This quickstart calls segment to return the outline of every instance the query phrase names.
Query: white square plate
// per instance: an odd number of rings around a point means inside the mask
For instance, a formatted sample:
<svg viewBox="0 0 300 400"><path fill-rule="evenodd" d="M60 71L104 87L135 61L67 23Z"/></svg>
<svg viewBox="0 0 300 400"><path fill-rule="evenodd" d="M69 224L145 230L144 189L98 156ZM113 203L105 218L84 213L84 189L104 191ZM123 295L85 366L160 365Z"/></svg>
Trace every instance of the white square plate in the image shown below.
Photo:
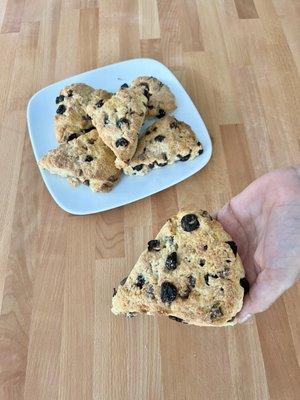
<svg viewBox="0 0 300 400"><path fill-rule="evenodd" d="M185 162L177 162L172 165L153 170L145 176L130 176L122 175L119 183L109 193L95 193L83 184L75 188L70 185L65 178L51 174L47 171L41 170L42 177L50 193L58 205L66 211L73 214L82 215L99 212L121 206L138 200L151 195L178 183L194 174L206 165L212 155L212 144L205 125L192 101L178 80L168 68L156 60L140 58L121 62L83 73L55 83L37 92L29 101L27 113L29 132L36 160L40 159L47 151L57 146L54 131L54 117L56 110L55 98L63 87L72 83L83 82L95 88L101 88L111 92L116 92L124 82L129 83L135 78L143 75L156 77L164 83L167 84L176 97L177 108L172 115L190 125L203 145L204 152L194 160ZM145 128L153 121L147 121Z"/></svg>

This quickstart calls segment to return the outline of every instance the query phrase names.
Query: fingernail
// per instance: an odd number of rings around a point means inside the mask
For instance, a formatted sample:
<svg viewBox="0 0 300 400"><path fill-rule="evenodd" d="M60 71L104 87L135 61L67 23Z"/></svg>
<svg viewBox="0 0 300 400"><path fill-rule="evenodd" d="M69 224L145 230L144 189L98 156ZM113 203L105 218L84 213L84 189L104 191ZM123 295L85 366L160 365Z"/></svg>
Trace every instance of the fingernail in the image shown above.
<svg viewBox="0 0 300 400"><path fill-rule="evenodd" d="M243 317L239 317L239 322L240 324L244 323L249 320L252 316L251 314L248 314Z"/></svg>

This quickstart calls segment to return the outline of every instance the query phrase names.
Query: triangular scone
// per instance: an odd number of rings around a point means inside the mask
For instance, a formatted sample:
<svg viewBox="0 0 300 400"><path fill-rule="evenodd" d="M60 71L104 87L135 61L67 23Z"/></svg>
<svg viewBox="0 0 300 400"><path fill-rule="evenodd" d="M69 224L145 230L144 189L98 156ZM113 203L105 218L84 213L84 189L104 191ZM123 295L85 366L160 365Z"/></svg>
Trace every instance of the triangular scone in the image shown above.
<svg viewBox="0 0 300 400"><path fill-rule="evenodd" d="M82 83L77 84L72 84L62 89L59 95L56 99L57 109L55 117L55 134L59 143L63 143L72 140L94 128L92 124L91 117L87 114L86 107L88 103L91 103L93 107L102 106L107 99L111 97L111 94L103 90L95 90L91 87Z"/></svg>
<svg viewBox="0 0 300 400"><path fill-rule="evenodd" d="M52 173L66 177L71 184L75 186L80 183L87 185L95 192L103 191L104 192L110 191L119 179L120 172L115 166L115 157L111 150L103 143L96 130L93 130L80 136L76 139L60 145L55 149L49 151L39 162L40 167L46 169Z"/></svg>
<svg viewBox="0 0 300 400"><path fill-rule="evenodd" d="M124 162L128 162L132 157L136 150L138 139L138 133L144 121L147 107L148 100L143 94L141 88L128 88L119 91L108 100L101 108L97 109L87 106L87 110L92 118L92 122L105 144L115 153L116 157Z"/></svg>
<svg viewBox="0 0 300 400"><path fill-rule="evenodd" d="M139 140L137 149L135 155L128 164L123 163L117 159L115 164L119 168L123 168L124 173L130 175L144 175L154 168L161 167L179 161L183 161L191 160L203 152L202 146L196 137L190 126L181 121L171 116L166 116L156 122L147 129L143 137Z"/></svg>
<svg viewBox="0 0 300 400"><path fill-rule="evenodd" d="M144 89L144 93L148 99L148 107L147 114L150 116L154 116L158 118L162 118L168 113L176 109L176 102L175 97L170 90L167 85L164 84L156 78L147 76L142 76L137 78L131 83L131 87L141 87Z"/></svg>
<svg viewBox="0 0 300 400"><path fill-rule="evenodd" d="M244 289L247 285L243 267L235 244L219 223L215 220L205 211L180 211L177 215L168 220L162 228L155 239L148 242L148 249L143 252L127 278L122 280L112 299L112 312L116 314L124 314L129 317L134 316L138 313L157 314L165 315L177 321L200 326L210 325L214 326L233 325L235 316L242 307Z"/></svg>

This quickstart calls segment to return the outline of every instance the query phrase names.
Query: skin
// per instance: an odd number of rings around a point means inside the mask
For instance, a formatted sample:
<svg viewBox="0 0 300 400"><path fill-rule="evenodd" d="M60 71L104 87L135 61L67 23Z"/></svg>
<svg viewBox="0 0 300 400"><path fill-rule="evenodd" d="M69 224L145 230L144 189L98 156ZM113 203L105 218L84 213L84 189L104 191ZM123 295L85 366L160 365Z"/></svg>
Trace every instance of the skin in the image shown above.
<svg viewBox="0 0 300 400"><path fill-rule="evenodd" d="M243 262L250 285L250 291L244 300L244 304L237 318L240 323L244 322L254 314L265 311L277 299L300 278L300 165L273 171L259 178L253 182L239 194L230 200L217 214L218 219L237 244L239 253Z"/></svg>

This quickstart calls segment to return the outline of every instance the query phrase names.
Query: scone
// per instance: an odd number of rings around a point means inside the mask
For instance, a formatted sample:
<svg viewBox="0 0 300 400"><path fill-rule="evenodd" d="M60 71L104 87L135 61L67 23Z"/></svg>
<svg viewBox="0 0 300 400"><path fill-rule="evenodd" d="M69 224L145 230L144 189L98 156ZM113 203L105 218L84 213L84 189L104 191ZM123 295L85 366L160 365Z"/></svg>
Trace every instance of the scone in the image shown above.
<svg viewBox="0 0 300 400"><path fill-rule="evenodd" d="M155 239L148 242L148 248L143 252L127 278L122 280L112 299L112 312L116 314L124 314L128 317L134 316L138 313L157 314L165 315L174 320L179 322L201 326L222 326L235 324L235 316L242 307L244 292L248 287L242 263L238 254L236 245L224 230L219 222L214 219L205 211L190 211L179 211L176 216L170 218L160 231Z"/></svg>
<svg viewBox="0 0 300 400"><path fill-rule="evenodd" d="M80 136L76 139L60 145L55 149L49 151L39 162L40 167L46 169L52 173L66 177L71 184L75 186L80 183L82 183L90 187L92 191L99 192L99 191L106 192L111 190L114 185L118 182L119 178L120 172L114 165L115 157L111 150L103 143L96 130L94 130Z"/></svg>
<svg viewBox="0 0 300 400"><path fill-rule="evenodd" d="M92 122L104 142L115 154L117 158L124 162L128 162L134 154L137 146L138 138L138 133L142 125L145 118L147 107L147 99L140 88L128 88L119 91L114 95L99 109L94 109L88 105L86 110L92 118Z"/></svg>
<svg viewBox="0 0 300 400"><path fill-rule="evenodd" d="M59 143L63 143L74 139L83 134L88 132L94 128L90 117L87 113L86 108L87 104L91 102L94 107L101 105L102 106L107 99L112 95L104 90L95 90L91 87L82 83L70 85L61 90L60 94L56 99L56 104L58 105L55 118L55 134Z"/></svg>
<svg viewBox="0 0 300 400"><path fill-rule="evenodd" d="M194 158L203 152L202 146L196 137L190 126L181 121L171 116L166 116L156 122L148 128L143 137L139 140L137 149L135 155L128 164L126 164L117 159L115 164L119 168L123 168L124 173L128 175L144 175L154 168L161 167L179 161L183 162Z"/></svg>
<svg viewBox="0 0 300 400"><path fill-rule="evenodd" d="M146 76L142 76L137 78L131 83L131 87L143 87L145 96L148 98L148 109L147 114L150 116L154 116L158 118L162 118L168 113L172 111L176 108L176 103L175 96L171 92L167 85L164 84L156 78Z"/></svg>

